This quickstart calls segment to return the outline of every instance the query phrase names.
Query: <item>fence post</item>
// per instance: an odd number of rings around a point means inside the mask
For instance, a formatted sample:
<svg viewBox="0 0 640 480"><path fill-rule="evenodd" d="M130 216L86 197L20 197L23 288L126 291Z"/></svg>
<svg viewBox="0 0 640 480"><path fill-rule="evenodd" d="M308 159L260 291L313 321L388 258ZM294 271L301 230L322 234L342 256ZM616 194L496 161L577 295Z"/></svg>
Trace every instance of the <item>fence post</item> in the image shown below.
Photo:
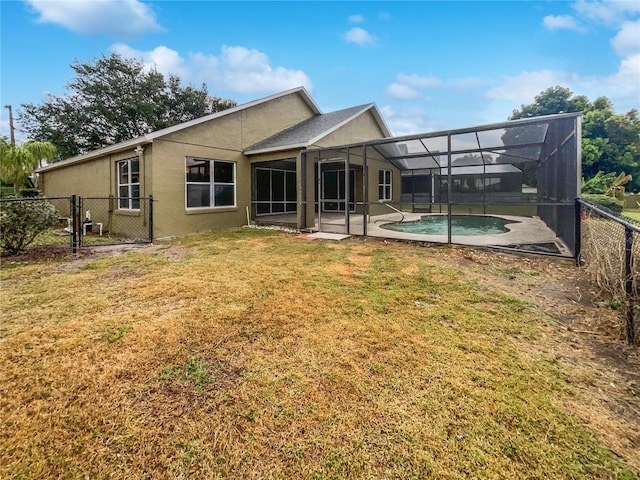
<svg viewBox="0 0 640 480"><path fill-rule="evenodd" d="M148 221L149 229L149 242L153 244L153 196L149 194L149 223Z"/></svg>
<svg viewBox="0 0 640 480"><path fill-rule="evenodd" d="M77 198L74 193L71 197L71 226L70 224L71 230L71 234L72 252L75 253L77 252L78 242L77 234L78 234L76 226L77 224Z"/></svg>
<svg viewBox="0 0 640 480"><path fill-rule="evenodd" d="M633 288L632 263L633 231L629 228L625 226L625 291L627 299L626 337L628 345L633 345L635 340L634 317L634 301Z"/></svg>
<svg viewBox="0 0 640 480"><path fill-rule="evenodd" d="M579 196L575 200L575 223L574 230L575 228L574 251L574 255L576 266L580 266L581 244L581 231L582 211L582 207Z"/></svg>

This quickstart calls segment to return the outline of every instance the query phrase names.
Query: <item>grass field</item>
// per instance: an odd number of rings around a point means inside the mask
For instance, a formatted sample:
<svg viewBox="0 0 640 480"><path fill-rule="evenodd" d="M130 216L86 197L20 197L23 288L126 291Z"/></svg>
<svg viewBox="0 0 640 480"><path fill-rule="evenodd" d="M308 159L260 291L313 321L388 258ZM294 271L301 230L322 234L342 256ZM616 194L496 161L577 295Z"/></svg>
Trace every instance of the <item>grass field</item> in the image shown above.
<svg viewBox="0 0 640 480"><path fill-rule="evenodd" d="M635 220L640 221L640 211L627 211L629 210L625 211L624 210L623 214L628 217Z"/></svg>
<svg viewBox="0 0 640 480"><path fill-rule="evenodd" d="M419 479L635 479L640 471L640 400L637 353L621 344L610 350L615 312L594 307L575 291L579 274L569 262L513 256L463 248L428 247L360 238L339 243L311 241L280 233L245 229L190 237L127 251L27 264L5 262L1 271L2 310L0 350L1 478L102 478Z"/></svg>

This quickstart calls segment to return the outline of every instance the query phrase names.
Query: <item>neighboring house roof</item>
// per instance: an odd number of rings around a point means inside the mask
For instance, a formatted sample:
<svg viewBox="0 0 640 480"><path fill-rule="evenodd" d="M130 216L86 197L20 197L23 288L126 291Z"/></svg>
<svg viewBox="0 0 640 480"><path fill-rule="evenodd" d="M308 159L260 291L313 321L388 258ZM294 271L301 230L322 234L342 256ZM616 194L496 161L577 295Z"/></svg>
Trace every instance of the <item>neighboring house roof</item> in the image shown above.
<svg viewBox="0 0 640 480"><path fill-rule="evenodd" d="M294 93L299 93L310 108L317 115L321 115L322 113L319 107L311 97L304 87L298 87L282 92L278 93L231 108L163 129L129 140L105 147L101 149L92 151L86 154L63 160L43 167L36 170L37 173L44 172L66 166L72 164L83 162L104 155L130 149L139 146L151 143L155 139L202 123L247 109Z"/></svg>
<svg viewBox="0 0 640 480"><path fill-rule="evenodd" d="M452 166L451 171L452 175L472 175L493 174L522 173L522 171L516 167L510 164L485 164L487 165L463 166ZM447 176L449 170L443 166L440 170L440 176Z"/></svg>
<svg viewBox="0 0 640 480"><path fill-rule="evenodd" d="M364 113L370 110L378 125L386 137L390 137L391 133L382 116L374 103L370 103L324 114L319 114L251 146L244 151L244 155L251 155L292 149L309 147Z"/></svg>

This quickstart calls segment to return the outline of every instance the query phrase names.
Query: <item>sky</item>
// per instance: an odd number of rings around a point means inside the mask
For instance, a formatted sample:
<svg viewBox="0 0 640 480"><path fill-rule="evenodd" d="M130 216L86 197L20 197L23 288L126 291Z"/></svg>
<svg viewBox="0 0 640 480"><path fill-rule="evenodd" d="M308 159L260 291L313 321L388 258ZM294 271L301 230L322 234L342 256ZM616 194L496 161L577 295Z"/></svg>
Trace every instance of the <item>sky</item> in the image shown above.
<svg viewBox="0 0 640 480"><path fill-rule="evenodd" d="M343 1L337 2L315 1L261 2L100 0L0 0L0 105L13 105L14 115L22 103L41 103L48 94L59 96L70 92L65 87L75 74L69 66L75 61L86 62L113 53L135 58L160 71L179 75L185 84L206 85L210 94L243 103L303 85L324 112L375 102L395 135L463 128L507 120L512 111L532 102L537 94L557 84L592 99L606 95L618 113L640 108L640 0L556 1ZM9 136L7 108L0 109L0 135ZM24 134L18 131L15 136L24 141Z"/></svg>

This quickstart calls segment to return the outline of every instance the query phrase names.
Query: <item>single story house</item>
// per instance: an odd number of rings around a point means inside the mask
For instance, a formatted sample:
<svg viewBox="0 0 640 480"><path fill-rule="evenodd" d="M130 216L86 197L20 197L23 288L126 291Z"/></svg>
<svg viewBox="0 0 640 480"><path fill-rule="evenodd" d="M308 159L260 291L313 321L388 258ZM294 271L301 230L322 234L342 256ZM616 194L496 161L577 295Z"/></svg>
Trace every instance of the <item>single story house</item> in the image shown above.
<svg viewBox="0 0 640 480"><path fill-rule="evenodd" d="M305 89L300 87L273 95L46 166L38 170L40 187L46 197L77 195L89 197L113 197L108 219L98 217L101 212L93 212L93 220L115 227L118 217L143 216L146 205L137 198L153 196L153 236L157 238L241 226L247 223L247 211L253 221L265 215L295 217L298 228L313 227L315 202L303 200L317 198L316 185L322 185L322 211L335 212L345 211L347 197L352 210L362 185L362 167L350 169L349 194L345 194L345 171L326 162L316 169L301 169L302 152L309 148L329 147L391 137L391 133L376 105L371 103L324 114ZM399 202L400 198L400 172L386 162L371 158L367 166L369 191L380 191L380 200ZM315 192L302 195L302 185ZM299 205L305 205L306 215L301 215Z"/></svg>

